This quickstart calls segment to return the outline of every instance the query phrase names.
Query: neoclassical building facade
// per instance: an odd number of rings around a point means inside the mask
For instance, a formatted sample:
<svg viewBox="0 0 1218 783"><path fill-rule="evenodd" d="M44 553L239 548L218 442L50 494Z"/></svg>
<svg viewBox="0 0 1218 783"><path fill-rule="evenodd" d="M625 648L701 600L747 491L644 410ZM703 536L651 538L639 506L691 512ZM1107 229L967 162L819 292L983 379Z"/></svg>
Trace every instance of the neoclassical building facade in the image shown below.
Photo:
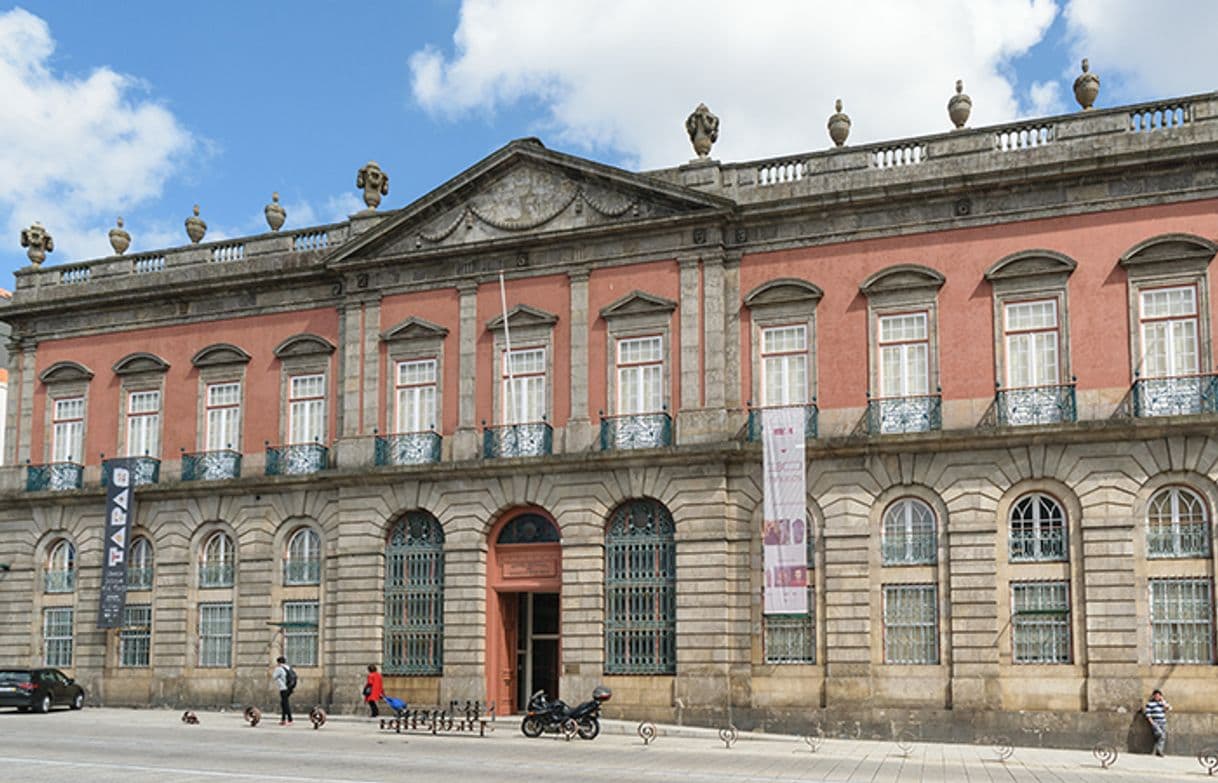
<svg viewBox="0 0 1218 783"><path fill-rule="evenodd" d="M669 170L629 172L551 150L535 139L515 140L408 206L377 210L389 178L373 163L358 174L369 209L340 224L285 230L278 202L267 207L269 233L209 244L199 214L187 220L190 245L129 255L123 230L111 258L44 267L47 228L30 228L31 261L0 315L12 328L0 529L0 660L57 666L83 682L95 703L205 707L268 701L268 665L281 653L298 667L302 698L343 710L357 707L366 664L382 666L389 692L423 705L477 697L514 711L534 688L579 700L600 682L614 689L610 715L868 736L913 726L927 738L1003 734L1055 745L1134 735L1134 712L1154 686L1168 691L1180 750L1215 730L1214 512L1218 507L1218 396L1209 283L1218 240L1218 95L1210 94L759 161L723 164L709 155L719 122L702 107L686 124L699 157ZM760 411L798 405L806 422L809 612L763 615ZM118 457L138 458L124 627L96 628L103 545L104 483Z"/></svg>

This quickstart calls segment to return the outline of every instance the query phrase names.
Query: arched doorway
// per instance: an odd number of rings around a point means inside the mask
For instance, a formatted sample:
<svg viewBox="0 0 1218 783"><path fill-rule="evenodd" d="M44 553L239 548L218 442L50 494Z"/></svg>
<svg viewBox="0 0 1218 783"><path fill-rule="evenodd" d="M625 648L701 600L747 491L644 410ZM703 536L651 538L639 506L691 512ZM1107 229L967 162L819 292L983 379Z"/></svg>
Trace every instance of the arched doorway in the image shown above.
<svg viewBox="0 0 1218 783"><path fill-rule="evenodd" d="M500 712L522 710L532 692L543 689L552 697L558 696L561 651L560 638L561 545L558 527L548 515L533 509L508 515L490 531L487 566L487 649L486 672L488 698L495 701Z"/></svg>

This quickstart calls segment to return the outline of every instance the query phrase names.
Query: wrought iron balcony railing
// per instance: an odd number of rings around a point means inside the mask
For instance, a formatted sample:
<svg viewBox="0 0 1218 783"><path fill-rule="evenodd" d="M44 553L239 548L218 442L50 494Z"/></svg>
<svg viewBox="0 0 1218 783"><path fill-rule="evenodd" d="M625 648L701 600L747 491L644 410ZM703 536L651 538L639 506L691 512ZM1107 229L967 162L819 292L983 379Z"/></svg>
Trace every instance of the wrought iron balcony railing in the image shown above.
<svg viewBox="0 0 1218 783"><path fill-rule="evenodd" d="M284 562L284 585L311 585L320 583L321 561L315 557L305 559L289 559Z"/></svg>
<svg viewBox="0 0 1218 783"><path fill-rule="evenodd" d="M638 449L664 447L672 445L672 420L668 413L662 412L605 416L602 412L600 426L600 447L602 451Z"/></svg>
<svg viewBox="0 0 1218 783"><path fill-rule="evenodd" d="M1210 557L1210 525L1204 521L1199 523L1183 523L1172 525L1153 525L1148 529L1147 539L1148 557L1155 558L1198 557Z"/></svg>
<svg viewBox="0 0 1218 783"><path fill-rule="evenodd" d="M901 565L935 563L937 556L937 541L935 535L921 533L910 536L899 536L892 539L885 539L882 543L882 561L884 565Z"/></svg>
<svg viewBox="0 0 1218 783"><path fill-rule="evenodd" d="M145 590L152 589L154 569L150 567L136 568L138 567L129 567L127 570L127 588L130 590Z"/></svg>
<svg viewBox="0 0 1218 783"><path fill-rule="evenodd" d="M76 573L74 569L67 571L49 571L44 574L44 591L48 593L69 593L74 591L76 580Z"/></svg>
<svg viewBox="0 0 1218 783"><path fill-rule="evenodd" d="M199 588L224 588L233 586L234 568L231 563L220 563L218 564L201 565L199 569Z"/></svg>
<svg viewBox="0 0 1218 783"><path fill-rule="evenodd" d="M268 442L266 446L266 458L265 475L305 475L322 471L328 467L329 448L319 443L292 444L272 447Z"/></svg>
<svg viewBox="0 0 1218 783"><path fill-rule="evenodd" d="M241 476L242 455L235 450L227 449L182 454L181 477L183 481L233 479Z"/></svg>
<svg viewBox="0 0 1218 783"><path fill-rule="evenodd" d="M376 466L393 465L405 465L435 463L440 461L442 438L439 434L433 430L375 436L375 462Z"/></svg>
<svg viewBox="0 0 1218 783"><path fill-rule="evenodd" d="M102 487L107 486L117 462L130 461L134 486L159 483L160 460L147 456L140 457L128 457L105 460L102 461L101 480Z"/></svg>
<svg viewBox="0 0 1218 783"><path fill-rule="evenodd" d="M995 402L997 422L1001 426L1034 425L1073 422L1077 420L1075 385L1073 381L1068 384L998 389Z"/></svg>
<svg viewBox="0 0 1218 783"><path fill-rule="evenodd" d="M778 406L752 407L750 402L747 426L747 441L752 442L760 442L762 435L762 426L763 412L768 407L803 407L805 415L805 439L814 439L818 437L818 407L814 398L812 403L796 406Z"/></svg>
<svg viewBox="0 0 1218 783"><path fill-rule="evenodd" d="M869 435L922 432L940 430L942 426L941 415L941 394L900 397L873 398L868 400L866 419L866 428Z"/></svg>
<svg viewBox="0 0 1218 783"><path fill-rule="evenodd" d="M483 426L483 457L487 459L514 457L551 455L553 433L551 425L546 421L492 426Z"/></svg>
<svg viewBox="0 0 1218 783"><path fill-rule="evenodd" d="M1058 561L1067 559L1065 531L1061 529L1039 530L1011 530L1009 538L1010 562L1031 561Z"/></svg>
<svg viewBox="0 0 1218 783"><path fill-rule="evenodd" d="M1147 378L1136 378L1132 390L1133 410L1135 417L1146 417L1211 413L1218 412L1218 374L1198 374L1178 376Z"/></svg>
<svg viewBox="0 0 1218 783"><path fill-rule="evenodd" d="M71 462L59 462L37 465L27 464L27 474L26 491L58 491L80 489L83 484L83 465Z"/></svg>

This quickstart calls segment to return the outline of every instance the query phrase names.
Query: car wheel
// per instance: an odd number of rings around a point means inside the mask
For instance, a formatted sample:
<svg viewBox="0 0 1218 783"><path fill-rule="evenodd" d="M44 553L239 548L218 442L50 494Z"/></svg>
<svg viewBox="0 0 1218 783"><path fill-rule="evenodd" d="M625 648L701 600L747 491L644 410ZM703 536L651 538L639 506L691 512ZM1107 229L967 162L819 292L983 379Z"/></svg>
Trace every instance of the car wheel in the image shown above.
<svg viewBox="0 0 1218 783"><path fill-rule="evenodd" d="M82 709L84 702L84 696L83 692L78 692L74 697L71 703L70 708L73 710L78 710Z"/></svg>
<svg viewBox="0 0 1218 783"><path fill-rule="evenodd" d="M52 701L49 694L43 694L38 700L34 706L35 711L44 714L48 713L50 710Z"/></svg>
<svg viewBox="0 0 1218 783"><path fill-rule="evenodd" d="M526 716L523 720L521 726L522 733L527 737L534 738L539 737L542 733L544 728L541 720L534 716Z"/></svg>
<svg viewBox="0 0 1218 783"><path fill-rule="evenodd" d="M581 738L585 740L591 740L598 736L600 729L600 724L597 718L591 716L582 718L578 722L578 733Z"/></svg>

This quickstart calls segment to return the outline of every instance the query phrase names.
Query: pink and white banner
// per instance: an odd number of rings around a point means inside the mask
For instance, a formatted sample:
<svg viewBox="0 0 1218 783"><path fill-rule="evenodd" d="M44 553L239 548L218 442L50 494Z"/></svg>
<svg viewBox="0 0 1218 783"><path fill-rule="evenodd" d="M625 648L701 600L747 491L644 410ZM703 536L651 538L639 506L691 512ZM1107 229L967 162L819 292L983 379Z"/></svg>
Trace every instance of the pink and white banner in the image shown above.
<svg viewBox="0 0 1218 783"><path fill-rule="evenodd" d="M803 614L808 612L807 538L811 533L806 515L805 409L801 407L762 408L763 486L763 520L764 614Z"/></svg>

